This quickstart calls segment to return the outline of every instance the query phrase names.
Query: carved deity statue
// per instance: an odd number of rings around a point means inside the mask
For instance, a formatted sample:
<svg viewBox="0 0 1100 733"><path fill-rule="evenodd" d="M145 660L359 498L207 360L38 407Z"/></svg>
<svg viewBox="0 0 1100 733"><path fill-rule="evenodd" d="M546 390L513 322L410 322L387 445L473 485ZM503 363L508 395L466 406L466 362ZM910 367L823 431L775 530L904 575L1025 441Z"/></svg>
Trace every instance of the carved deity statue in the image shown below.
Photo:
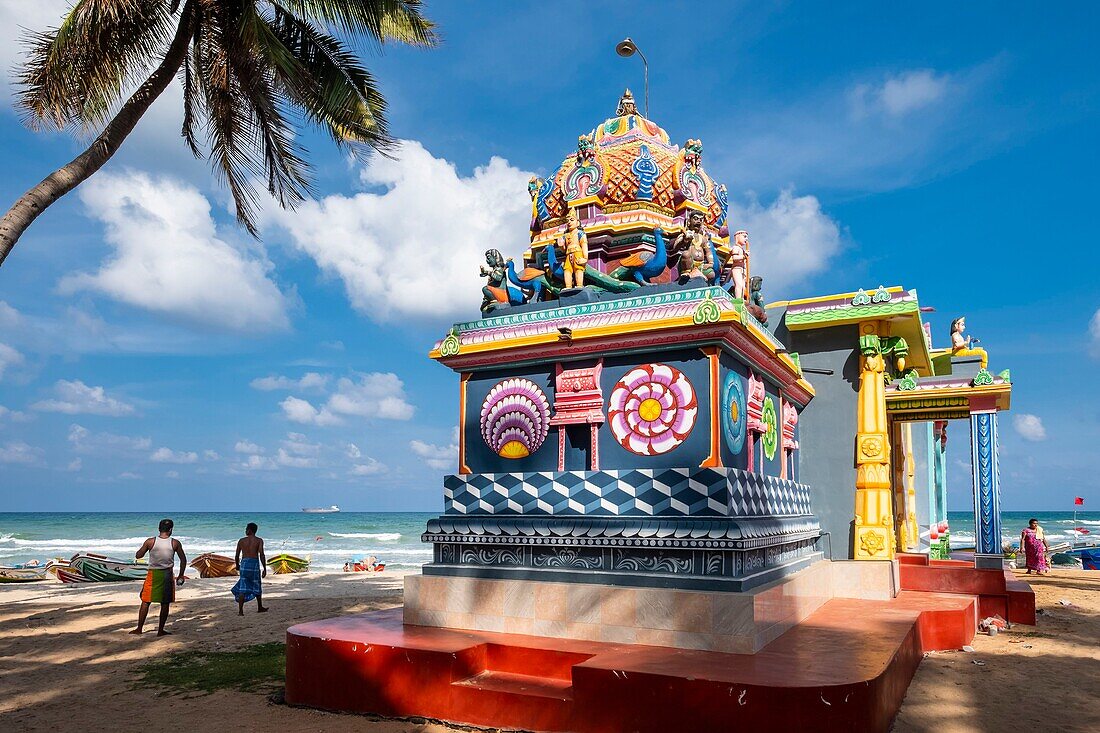
<svg viewBox="0 0 1100 733"><path fill-rule="evenodd" d="M761 291L763 278L760 276L753 276L750 280L750 302L754 305L760 308L764 308L764 303Z"/></svg>
<svg viewBox="0 0 1100 733"><path fill-rule="evenodd" d="M746 271L748 262L749 244L748 231L741 230L736 232L730 245L730 254L725 263L726 271L726 280L729 284L729 290L735 299L744 299L746 295Z"/></svg>
<svg viewBox="0 0 1100 733"><path fill-rule="evenodd" d="M626 89L619 102L616 112L616 116L638 115L636 104L630 89Z"/></svg>
<svg viewBox="0 0 1100 733"><path fill-rule="evenodd" d="M508 302L507 293L507 272L505 260L499 250L495 249L485 251L486 264L480 266L480 276L488 278L487 284L483 287L483 300L481 306L481 310L483 314L490 312L496 303ZM504 293L503 299L501 294Z"/></svg>
<svg viewBox="0 0 1100 733"><path fill-rule="evenodd" d="M571 208L566 218L566 231L561 245L564 249L564 279L566 288L584 287L585 267L588 260L588 249L587 236L580 226L577 212Z"/></svg>
<svg viewBox="0 0 1100 733"><path fill-rule="evenodd" d="M582 164L595 158L595 140L593 134L583 134L578 137L578 147L576 155L576 161L578 165Z"/></svg>
<svg viewBox="0 0 1100 733"><path fill-rule="evenodd" d="M952 351L957 351L971 348L972 338L964 335L965 327L965 317L958 317L952 321L950 331L951 345Z"/></svg>
<svg viewBox="0 0 1100 733"><path fill-rule="evenodd" d="M704 228L704 216L702 212L692 210L688 215L684 230L674 238L670 246L671 257L676 260L679 273L679 282L683 284L694 278L712 279L714 275L714 265L709 233Z"/></svg>

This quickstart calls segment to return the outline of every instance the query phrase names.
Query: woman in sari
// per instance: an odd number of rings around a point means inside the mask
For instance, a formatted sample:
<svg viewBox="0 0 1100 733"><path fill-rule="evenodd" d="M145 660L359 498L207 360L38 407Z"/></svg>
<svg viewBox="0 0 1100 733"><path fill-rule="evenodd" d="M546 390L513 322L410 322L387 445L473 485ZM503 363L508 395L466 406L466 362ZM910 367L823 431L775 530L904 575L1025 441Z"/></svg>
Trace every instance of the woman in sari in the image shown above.
<svg viewBox="0 0 1100 733"><path fill-rule="evenodd" d="M1029 519L1028 527L1024 529L1021 535L1021 549L1025 554L1027 574L1030 574L1033 570L1037 573L1049 573L1049 566L1046 554L1047 544L1044 532L1036 518Z"/></svg>

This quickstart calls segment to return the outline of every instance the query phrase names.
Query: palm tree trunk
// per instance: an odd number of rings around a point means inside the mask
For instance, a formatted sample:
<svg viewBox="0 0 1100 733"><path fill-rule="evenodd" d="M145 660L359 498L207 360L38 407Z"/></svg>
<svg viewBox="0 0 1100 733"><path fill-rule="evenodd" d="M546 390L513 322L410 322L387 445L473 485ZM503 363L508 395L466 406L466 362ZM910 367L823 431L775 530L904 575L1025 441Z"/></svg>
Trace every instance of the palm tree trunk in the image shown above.
<svg viewBox="0 0 1100 733"><path fill-rule="evenodd" d="M172 81L185 59L192 34L192 16L190 0L184 6L176 33L163 60L157 68L126 102L91 145L69 163L52 173L24 194L0 220L0 266L27 228L52 204L97 172L115 153L143 115Z"/></svg>

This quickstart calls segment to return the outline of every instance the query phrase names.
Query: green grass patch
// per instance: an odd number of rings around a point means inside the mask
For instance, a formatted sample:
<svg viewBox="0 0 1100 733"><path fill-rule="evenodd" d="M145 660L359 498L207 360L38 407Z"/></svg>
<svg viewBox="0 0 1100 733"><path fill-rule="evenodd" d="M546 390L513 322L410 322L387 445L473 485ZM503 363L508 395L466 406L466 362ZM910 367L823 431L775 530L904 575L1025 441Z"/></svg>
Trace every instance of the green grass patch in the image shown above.
<svg viewBox="0 0 1100 733"><path fill-rule="evenodd" d="M280 641L251 646L240 650L223 652L189 651L173 653L159 658L140 667L137 685L143 687L161 687L183 692L211 693L218 690L231 689L242 691L267 691L283 682L285 674L285 645Z"/></svg>

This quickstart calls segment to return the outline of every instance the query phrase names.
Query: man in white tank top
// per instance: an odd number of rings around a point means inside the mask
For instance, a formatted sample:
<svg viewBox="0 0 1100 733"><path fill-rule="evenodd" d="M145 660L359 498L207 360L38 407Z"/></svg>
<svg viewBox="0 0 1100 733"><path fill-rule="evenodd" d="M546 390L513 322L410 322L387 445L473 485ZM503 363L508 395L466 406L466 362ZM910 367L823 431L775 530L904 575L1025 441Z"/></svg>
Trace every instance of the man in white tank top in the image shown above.
<svg viewBox="0 0 1100 733"><path fill-rule="evenodd" d="M170 605L175 599L175 585L184 583L186 559L181 543L171 537L174 526L172 519L164 519L160 522L158 536L147 539L135 554L137 560L149 555L147 575L140 594L141 600L137 626L130 634L141 634L152 602L160 603L158 636L168 635L164 628L169 614ZM178 577L173 577L174 556L179 556L179 570Z"/></svg>

